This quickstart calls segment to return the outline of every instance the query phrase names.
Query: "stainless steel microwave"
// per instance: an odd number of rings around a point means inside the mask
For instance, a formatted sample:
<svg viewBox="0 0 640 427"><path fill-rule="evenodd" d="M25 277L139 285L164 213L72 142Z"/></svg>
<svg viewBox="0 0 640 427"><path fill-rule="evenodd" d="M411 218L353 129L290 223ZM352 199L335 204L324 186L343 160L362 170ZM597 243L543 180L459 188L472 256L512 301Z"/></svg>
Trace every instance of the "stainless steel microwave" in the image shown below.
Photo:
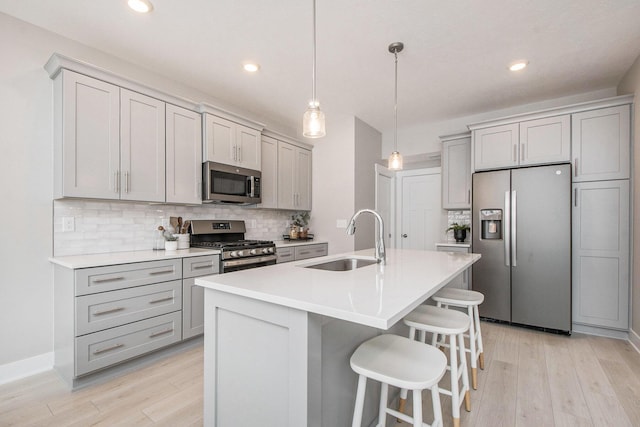
<svg viewBox="0 0 640 427"><path fill-rule="evenodd" d="M256 204L261 203L261 172L254 170L208 161L203 163L203 203L212 203L247 204Z"/></svg>

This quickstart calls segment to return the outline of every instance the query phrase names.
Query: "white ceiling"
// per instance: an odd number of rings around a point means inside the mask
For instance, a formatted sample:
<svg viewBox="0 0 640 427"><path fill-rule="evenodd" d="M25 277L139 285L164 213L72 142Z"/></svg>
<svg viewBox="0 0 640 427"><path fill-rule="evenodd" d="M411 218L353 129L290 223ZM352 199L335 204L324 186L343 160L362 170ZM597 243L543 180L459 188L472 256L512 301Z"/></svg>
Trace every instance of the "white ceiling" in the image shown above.
<svg viewBox="0 0 640 427"><path fill-rule="evenodd" d="M318 97L327 117L329 133L332 114L353 114L383 132L393 129L393 55L386 49L391 42L403 41L406 49L399 54L399 74L398 117L399 127L457 117L615 86L640 53L640 0L317 0ZM247 110L257 112L287 126L301 130L301 117L311 96L312 0L153 0L154 12L141 16L128 9L124 0L0 0L0 11L170 77ZM530 66L520 74L507 71L507 64L522 57L530 61ZM261 64L260 73L248 76L240 66L249 59Z"/></svg>

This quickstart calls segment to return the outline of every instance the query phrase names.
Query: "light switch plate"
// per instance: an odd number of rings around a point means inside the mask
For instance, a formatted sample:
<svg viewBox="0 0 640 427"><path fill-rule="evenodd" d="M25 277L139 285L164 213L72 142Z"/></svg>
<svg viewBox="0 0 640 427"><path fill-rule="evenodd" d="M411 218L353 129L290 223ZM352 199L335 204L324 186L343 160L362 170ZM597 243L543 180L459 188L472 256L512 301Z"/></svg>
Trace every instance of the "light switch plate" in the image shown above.
<svg viewBox="0 0 640 427"><path fill-rule="evenodd" d="M75 231L75 218L73 217L63 217L62 220L62 231L65 232L71 232Z"/></svg>

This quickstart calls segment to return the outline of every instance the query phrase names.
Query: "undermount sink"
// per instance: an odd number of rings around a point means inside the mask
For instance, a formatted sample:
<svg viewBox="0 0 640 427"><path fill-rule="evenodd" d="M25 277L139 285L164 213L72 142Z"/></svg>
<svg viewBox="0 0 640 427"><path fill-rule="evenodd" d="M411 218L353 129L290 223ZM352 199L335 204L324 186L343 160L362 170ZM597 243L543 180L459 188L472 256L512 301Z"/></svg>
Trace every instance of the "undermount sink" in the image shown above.
<svg viewBox="0 0 640 427"><path fill-rule="evenodd" d="M323 270L330 271L349 271L377 263L376 259L356 258L340 258L334 260L316 264L304 266L306 268L310 268Z"/></svg>

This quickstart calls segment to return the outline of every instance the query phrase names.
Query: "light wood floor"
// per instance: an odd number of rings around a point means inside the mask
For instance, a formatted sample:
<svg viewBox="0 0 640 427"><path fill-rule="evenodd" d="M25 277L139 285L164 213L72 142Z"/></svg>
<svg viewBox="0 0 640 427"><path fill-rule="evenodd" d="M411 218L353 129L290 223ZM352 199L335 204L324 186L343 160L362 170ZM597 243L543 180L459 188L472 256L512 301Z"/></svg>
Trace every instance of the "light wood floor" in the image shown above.
<svg viewBox="0 0 640 427"><path fill-rule="evenodd" d="M472 412L461 411L462 427L533 426L640 426L640 355L625 341L575 334L569 337L483 322L482 327L485 346L485 371L479 371L479 388L471 392ZM158 426L202 426L203 401L202 396L203 357L201 346L127 375L73 392L69 392L55 373L49 372L0 386L0 426ZM451 426L450 399L443 397L442 401L445 426ZM430 395L423 393L425 420L430 421ZM406 426L389 417L387 426Z"/></svg>

